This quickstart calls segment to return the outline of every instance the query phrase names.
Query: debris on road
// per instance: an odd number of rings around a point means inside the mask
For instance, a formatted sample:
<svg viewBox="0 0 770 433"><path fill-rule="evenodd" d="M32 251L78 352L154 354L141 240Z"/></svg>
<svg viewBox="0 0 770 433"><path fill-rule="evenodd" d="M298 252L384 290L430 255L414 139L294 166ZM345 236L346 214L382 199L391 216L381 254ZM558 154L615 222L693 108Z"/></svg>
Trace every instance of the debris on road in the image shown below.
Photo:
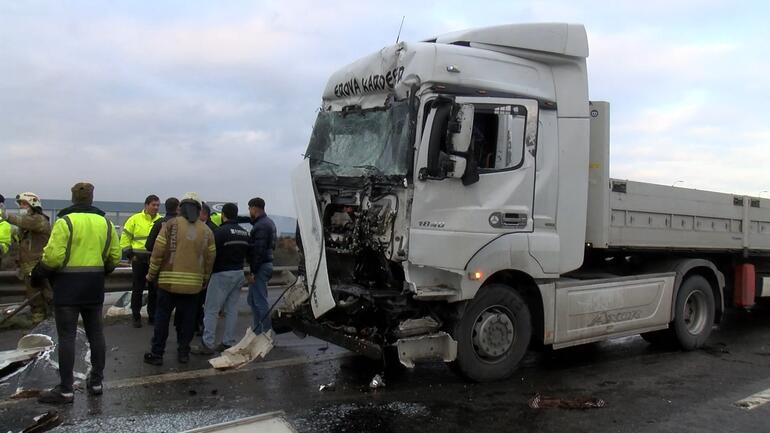
<svg viewBox="0 0 770 433"><path fill-rule="evenodd" d="M386 386L386 385L381 374L376 374L372 379L369 384L369 388L372 389L376 389L381 388Z"/></svg>
<svg viewBox="0 0 770 433"><path fill-rule="evenodd" d="M581 397L569 399L565 399L554 397L541 396L540 394L536 394L533 398L528 401L528 406L533 409L561 408L562 409L589 409L602 408L606 407L606 402L602 399L590 397Z"/></svg>
<svg viewBox="0 0 770 433"><path fill-rule="evenodd" d="M265 357L272 349L274 345L274 335L272 330L266 332L258 335L254 334L250 326L246 331L245 335L240 342L224 351L220 356L209 360L210 365L214 368L220 370L235 368L239 368L257 359Z"/></svg>
<svg viewBox="0 0 770 433"><path fill-rule="evenodd" d="M227 432L235 433L240 432L252 431L268 433L296 433L297 431L285 418L285 413L281 411L277 411L218 424L205 426L186 431L181 433L204 433Z"/></svg>
<svg viewBox="0 0 770 433"><path fill-rule="evenodd" d="M42 414L38 416L33 419L34 423L24 429L21 433L39 433L43 432L48 431L62 424L63 421L59 415L57 411L49 411L49 412Z"/></svg>
<svg viewBox="0 0 770 433"><path fill-rule="evenodd" d="M335 391L336 389L336 384L333 382L331 382L327 384L323 384L319 386L319 392L330 391Z"/></svg>

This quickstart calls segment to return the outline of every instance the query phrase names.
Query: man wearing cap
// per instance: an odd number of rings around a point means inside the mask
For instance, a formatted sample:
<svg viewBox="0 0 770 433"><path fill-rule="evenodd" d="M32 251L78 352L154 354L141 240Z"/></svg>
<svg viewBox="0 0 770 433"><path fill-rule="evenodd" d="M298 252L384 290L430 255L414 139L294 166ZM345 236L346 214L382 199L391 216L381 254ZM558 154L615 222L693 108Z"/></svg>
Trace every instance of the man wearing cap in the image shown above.
<svg viewBox="0 0 770 433"><path fill-rule="evenodd" d="M120 240L120 246L125 257L131 261L133 279L132 284L131 306L134 328L142 327L140 312L142 307L143 295L146 285L145 279L149 264L150 252L146 250L145 245L154 223L161 218L158 212L160 204L159 196L152 194L147 196L144 202L144 209L129 217L123 225ZM147 306L148 320L151 325L154 318L156 299L156 294L151 285L148 291Z"/></svg>
<svg viewBox="0 0 770 433"><path fill-rule="evenodd" d="M147 280L153 282L157 282L158 290L154 332L151 343L151 350L144 355L144 362L154 365L162 365L169 328L171 312L176 309L175 316L177 320L177 353L180 364L189 362L190 344L194 334L199 294L206 285L212 272L216 251L213 232L199 219L201 202L196 193L185 193L180 203L179 216L171 219L162 225L152 252Z"/></svg>
<svg viewBox="0 0 770 433"><path fill-rule="evenodd" d="M83 325L89 343L91 358L91 371L86 381L87 392L92 395L101 395L106 354L102 318L105 287L105 275L113 271L119 262L121 254L117 234L113 225L105 216L104 212L93 206L93 185L89 183L78 183L71 188L73 205L59 212L48 242L43 251L43 257L32 273L32 278L41 279L53 277L53 302L59 344L58 348L60 384L41 394L38 400L43 403L56 404L70 403L74 400L73 387L73 371L75 360L75 342L79 316L82 317Z"/></svg>
<svg viewBox="0 0 770 433"><path fill-rule="evenodd" d="M16 195L16 201L20 210L20 214L8 214L5 209L4 203L0 204L0 219L18 227L20 231L18 239L19 246L17 260L19 279L25 282L26 296L30 303L32 315L31 319L34 323L38 323L51 313L50 308L52 297L50 285L46 280L34 280L30 277L30 273L40 260L43 253L43 249L49 239L51 228L48 216L43 213L41 200L36 194L29 192L24 192Z"/></svg>

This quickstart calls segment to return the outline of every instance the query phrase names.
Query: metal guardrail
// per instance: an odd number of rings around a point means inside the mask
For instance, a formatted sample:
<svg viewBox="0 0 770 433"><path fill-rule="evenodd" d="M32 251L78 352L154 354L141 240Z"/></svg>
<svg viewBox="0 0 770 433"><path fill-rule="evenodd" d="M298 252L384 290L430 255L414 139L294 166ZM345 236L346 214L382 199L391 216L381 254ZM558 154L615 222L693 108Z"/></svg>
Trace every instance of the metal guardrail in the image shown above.
<svg viewBox="0 0 770 433"><path fill-rule="evenodd" d="M130 267L123 267L115 269L115 271L107 276L105 286L106 292L121 292L131 290L132 282L132 272ZM23 282L18 279L16 271L0 271L0 298L4 297L21 296L25 296L25 287ZM275 266L272 279L270 281L269 285L285 285L292 282L297 271L297 266ZM243 272L247 272L246 268Z"/></svg>

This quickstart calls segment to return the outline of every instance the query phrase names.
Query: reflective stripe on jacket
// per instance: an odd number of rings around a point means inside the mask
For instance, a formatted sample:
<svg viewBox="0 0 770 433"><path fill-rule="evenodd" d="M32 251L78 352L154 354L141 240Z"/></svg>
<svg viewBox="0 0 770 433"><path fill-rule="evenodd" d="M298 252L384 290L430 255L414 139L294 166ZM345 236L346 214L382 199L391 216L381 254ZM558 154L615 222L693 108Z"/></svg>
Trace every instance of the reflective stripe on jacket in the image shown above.
<svg viewBox="0 0 770 433"><path fill-rule="evenodd" d="M97 208L86 207L72 212L65 213L56 220L49 240L43 251L42 264L45 269L56 272L53 282L54 304L61 305L99 304L104 302L104 276L116 267L120 259L120 250L117 234L112 223L103 216Z"/></svg>
<svg viewBox="0 0 770 433"><path fill-rule="evenodd" d="M150 261L149 274L156 279L160 288L172 293L189 294L199 293L203 288L204 283L209 279L215 259L216 251L213 232L203 223L197 220L192 224L182 217L175 217L164 223L155 242Z"/></svg>
<svg viewBox="0 0 770 433"><path fill-rule="evenodd" d="M143 210L128 218L123 226L120 239L120 247L124 253L130 251L136 255L149 254L145 247L145 244L154 222L162 217L157 213L153 218Z"/></svg>

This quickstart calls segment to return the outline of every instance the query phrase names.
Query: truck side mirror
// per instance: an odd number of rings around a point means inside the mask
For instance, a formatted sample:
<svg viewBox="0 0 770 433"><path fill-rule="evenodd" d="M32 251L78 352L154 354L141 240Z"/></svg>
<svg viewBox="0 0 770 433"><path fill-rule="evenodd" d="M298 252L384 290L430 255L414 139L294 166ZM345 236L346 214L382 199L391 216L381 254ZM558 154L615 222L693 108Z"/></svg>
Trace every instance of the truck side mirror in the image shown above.
<svg viewBox="0 0 770 433"><path fill-rule="evenodd" d="M473 130L474 112L474 107L471 103L455 106L455 115L449 124L450 134L451 153L464 154L469 151L471 143Z"/></svg>

